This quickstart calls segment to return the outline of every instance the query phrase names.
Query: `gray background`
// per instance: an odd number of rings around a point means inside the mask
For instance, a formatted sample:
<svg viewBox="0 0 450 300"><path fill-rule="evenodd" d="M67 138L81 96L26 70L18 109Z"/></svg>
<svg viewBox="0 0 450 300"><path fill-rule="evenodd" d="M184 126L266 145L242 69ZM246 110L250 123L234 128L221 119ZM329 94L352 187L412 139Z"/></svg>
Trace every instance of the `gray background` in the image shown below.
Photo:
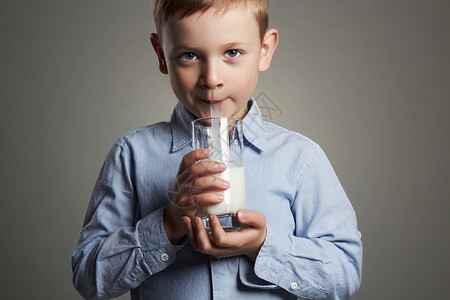
<svg viewBox="0 0 450 300"><path fill-rule="evenodd" d="M362 287L355 299L445 299L450 293L449 249L450 143L449 135L450 65L449 52L450 2L433 0L339 0L272 0L271 25L280 30L280 44L270 70L262 74L255 96L277 111L266 110L267 119L308 136L323 146L356 210L364 245L364 267ZM72 286L70 256L75 246L93 185L104 158L114 141L125 132L147 124L168 119L175 103L167 78L158 72L155 56L147 37L154 30L149 1L2 0L0 8L1 100L2 143L1 152L1 293L1 299L80 299Z"/></svg>

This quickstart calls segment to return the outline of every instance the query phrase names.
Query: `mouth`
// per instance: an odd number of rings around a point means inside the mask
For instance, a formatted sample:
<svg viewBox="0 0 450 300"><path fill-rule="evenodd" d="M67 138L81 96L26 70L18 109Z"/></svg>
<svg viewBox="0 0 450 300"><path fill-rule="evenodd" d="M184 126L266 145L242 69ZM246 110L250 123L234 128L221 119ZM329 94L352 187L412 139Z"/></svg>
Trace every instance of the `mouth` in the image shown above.
<svg viewBox="0 0 450 300"><path fill-rule="evenodd" d="M209 99L205 98L207 99L200 99L201 101L206 103L207 104L219 104L225 101L226 99L227 98L221 99Z"/></svg>

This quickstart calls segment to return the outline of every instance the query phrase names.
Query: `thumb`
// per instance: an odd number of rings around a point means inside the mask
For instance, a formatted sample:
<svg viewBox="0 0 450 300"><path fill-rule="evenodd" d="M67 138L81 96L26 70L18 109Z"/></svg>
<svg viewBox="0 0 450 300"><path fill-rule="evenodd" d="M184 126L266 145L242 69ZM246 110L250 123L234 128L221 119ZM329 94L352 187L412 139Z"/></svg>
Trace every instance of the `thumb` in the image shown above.
<svg viewBox="0 0 450 300"><path fill-rule="evenodd" d="M237 211L236 215L239 222L245 225L252 226L250 227L262 228L266 226L266 220L264 215L255 211L247 210L244 209L242 210Z"/></svg>

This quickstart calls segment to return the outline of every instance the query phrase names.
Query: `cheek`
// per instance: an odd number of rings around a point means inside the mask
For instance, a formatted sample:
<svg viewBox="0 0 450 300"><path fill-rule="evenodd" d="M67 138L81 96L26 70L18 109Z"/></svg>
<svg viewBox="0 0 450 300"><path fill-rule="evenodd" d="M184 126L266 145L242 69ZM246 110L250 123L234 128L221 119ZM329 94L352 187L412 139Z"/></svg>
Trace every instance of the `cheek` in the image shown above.
<svg viewBox="0 0 450 300"><path fill-rule="evenodd" d="M187 72L179 71L181 70L170 70L170 79L173 89L179 91L177 92L181 92L184 91L190 87L192 83L191 82L190 78L193 78L190 76L188 76Z"/></svg>
<svg viewBox="0 0 450 300"><path fill-rule="evenodd" d="M259 73L258 68L258 63L253 61L247 64L238 72L239 76L236 76L234 79L236 84L240 87L241 87L241 91L251 95L256 87Z"/></svg>

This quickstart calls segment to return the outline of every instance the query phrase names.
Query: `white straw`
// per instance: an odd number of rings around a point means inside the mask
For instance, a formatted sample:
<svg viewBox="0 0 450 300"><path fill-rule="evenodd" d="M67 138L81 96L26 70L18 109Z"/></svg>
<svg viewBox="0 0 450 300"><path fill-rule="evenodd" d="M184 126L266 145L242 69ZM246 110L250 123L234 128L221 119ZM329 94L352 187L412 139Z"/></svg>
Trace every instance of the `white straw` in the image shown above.
<svg viewBox="0 0 450 300"><path fill-rule="evenodd" d="M218 118L218 104L214 103L210 103L210 109L212 120L212 138L213 136L212 143L212 160L216 160L216 161L220 160L221 155L220 148L221 150L220 139L220 122Z"/></svg>
<svg viewBox="0 0 450 300"><path fill-rule="evenodd" d="M211 117L218 117L219 109L218 104L216 103L211 103L210 105L210 109Z"/></svg>
<svg viewBox="0 0 450 300"><path fill-rule="evenodd" d="M210 103L210 109L212 120L212 136L213 148L211 157L213 161L218 161L222 162L226 164L226 170L218 176L230 183L229 155L228 142L229 136L227 118L219 118L219 114L218 112L219 108L217 103ZM231 200L230 189L228 189L223 192L224 199L221 204L222 206L226 207L226 211L229 211L231 206Z"/></svg>

